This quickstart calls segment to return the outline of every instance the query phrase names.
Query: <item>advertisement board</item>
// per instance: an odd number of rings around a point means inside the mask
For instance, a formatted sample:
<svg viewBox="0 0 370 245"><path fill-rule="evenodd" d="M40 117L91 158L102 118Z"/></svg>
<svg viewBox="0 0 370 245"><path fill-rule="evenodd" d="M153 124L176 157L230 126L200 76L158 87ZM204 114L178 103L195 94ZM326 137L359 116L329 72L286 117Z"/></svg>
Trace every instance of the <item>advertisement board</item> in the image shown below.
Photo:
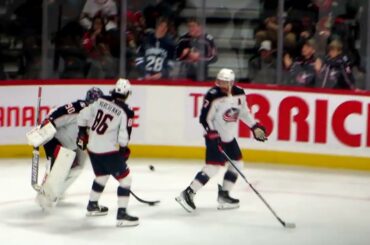
<svg viewBox="0 0 370 245"><path fill-rule="evenodd" d="M269 151L320 154L326 154L336 156L347 156L370 157L370 97L368 93L321 91L310 89L298 89L245 85L241 84L247 95L247 101L251 111L257 120L266 127L269 137L267 143L261 143L252 139L251 134L246 125L240 123L239 132L239 142L242 149ZM128 102L135 111L135 119L134 128L131 140L131 145L160 146L204 147L203 130L199 122L199 114L202 106L203 96L214 83L170 82L165 82L153 84L141 81L133 81L133 93ZM66 84L59 81L31 84L16 83L0 86L0 146L9 145L26 145L25 133L35 126L35 111L37 99L37 88L42 85L42 99L40 112L43 118L54 107L69 103L78 99L83 99L87 90L93 86L98 86L107 94L113 87L115 81L103 81L91 83L85 81Z"/></svg>

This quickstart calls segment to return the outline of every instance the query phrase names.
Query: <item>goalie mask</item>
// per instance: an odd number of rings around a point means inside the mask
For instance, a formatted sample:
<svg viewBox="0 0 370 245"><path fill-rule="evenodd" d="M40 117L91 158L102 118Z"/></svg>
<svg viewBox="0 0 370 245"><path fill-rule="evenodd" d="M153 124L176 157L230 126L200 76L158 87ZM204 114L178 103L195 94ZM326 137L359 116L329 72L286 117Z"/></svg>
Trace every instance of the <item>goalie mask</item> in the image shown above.
<svg viewBox="0 0 370 245"><path fill-rule="evenodd" d="M114 90L111 91L112 96L117 98L124 99L124 100L132 93L131 89L131 85L129 81L129 80L121 78L117 80Z"/></svg>
<svg viewBox="0 0 370 245"><path fill-rule="evenodd" d="M96 87L93 87L87 91L85 100L86 102L86 103L90 104L94 102L99 98L103 96L103 94L102 90Z"/></svg>
<svg viewBox="0 0 370 245"><path fill-rule="evenodd" d="M222 68L218 73L216 79L216 86L220 87L223 90L229 92L234 84L235 78L235 74L233 70L225 68Z"/></svg>

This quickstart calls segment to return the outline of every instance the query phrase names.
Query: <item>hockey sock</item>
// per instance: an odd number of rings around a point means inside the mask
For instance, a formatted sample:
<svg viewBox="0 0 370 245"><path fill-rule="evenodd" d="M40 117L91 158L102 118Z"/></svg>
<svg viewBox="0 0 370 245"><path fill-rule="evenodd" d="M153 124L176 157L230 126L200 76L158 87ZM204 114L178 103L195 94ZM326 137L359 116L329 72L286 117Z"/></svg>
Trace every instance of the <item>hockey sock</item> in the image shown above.
<svg viewBox="0 0 370 245"><path fill-rule="evenodd" d="M118 208L127 208L129 200L130 190L132 179L130 175L118 180L119 181L119 185L117 189L118 204Z"/></svg>
<svg viewBox="0 0 370 245"><path fill-rule="evenodd" d="M234 185L236 181L238 176L234 173L230 171L227 171L224 176L222 190L227 191L231 191L231 190Z"/></svg>
<svg viewBox="0 0 370 245"><path fill-rule="evenodd" d="M102 176L97 176L94 181L92 187L90 194L90 201L98 201L101 195L101 194L104 190L106 184L109 178L109 175L104 175Z"/></svg>
<svg viewBox="0 0 370 245"><path fill-rule="evenodd" d="M199 171L192 182L191 181L190 187L193 191L195 193L205 185L211 178L217 174L219 168L220 167L216 165L212 165L206 164L200 172Z"/></svg>
<svg viewBox="0 0 370 245"><path fill-rule="evenodd" d="M236 182L238 177L238 173L237 171L233 166L229 165L227 170L224 176L223 184L222 189L225 191L231 191L231 190ZM241 161L237 161L236 164L236 166L240 171L243 167L243 162Z"/></svg>

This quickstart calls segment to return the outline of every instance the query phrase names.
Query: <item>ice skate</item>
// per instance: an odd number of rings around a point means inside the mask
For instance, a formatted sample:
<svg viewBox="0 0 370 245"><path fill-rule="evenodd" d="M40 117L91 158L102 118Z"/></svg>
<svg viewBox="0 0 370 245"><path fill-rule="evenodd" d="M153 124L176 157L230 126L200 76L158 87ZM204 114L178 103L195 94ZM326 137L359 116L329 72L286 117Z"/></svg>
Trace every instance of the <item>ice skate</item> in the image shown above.
<svg viewBox="0 0 370 245"><path fill-rule="evenodd" d="M139 225L139 218L134 216L132 216L127 213L125 208L118 208L117 215L117 221L116 226L119 227L126 227L135 226Z"/></svg>
<svg viewBox="0 0 370 245"><path fill-rule="evenodd" d="M193 200L195 194L191 188L189 187L179 194L181 195L175 198L175 199L187 212L191 212L195 210L196 208L196 207Z"/></svg>
<svg viewBox="0 0 370 245"><path fill-rule="evenodd" d="M102 216L107 215L108 211L108 209L107 207L98 205L98 202L92 202L90 201L87 207L87 211L86 216Z"/></svg>
<svg viewBox="0 0 370 245"><path fill-rule="evenodd" d="M239 208L239 200L231 197L229 196L229 192L227 191L222 190L222 189L221 185L218 185L218 198L217 200L219 204L218 207L219 210L232 209Z"/></svg>

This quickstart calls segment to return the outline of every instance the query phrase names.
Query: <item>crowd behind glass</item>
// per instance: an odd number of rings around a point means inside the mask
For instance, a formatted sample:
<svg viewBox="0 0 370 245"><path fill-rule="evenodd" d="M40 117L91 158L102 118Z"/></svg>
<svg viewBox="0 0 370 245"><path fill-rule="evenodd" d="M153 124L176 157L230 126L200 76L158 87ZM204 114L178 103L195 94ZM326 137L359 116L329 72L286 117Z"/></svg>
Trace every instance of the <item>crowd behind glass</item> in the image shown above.
<svg viewBox="0 0 370 245"><path fill-rule="evenodd" d="M277 69L282 68L280 85L348 89L364 89L366 73L365 62L366 35L367 17L367 0L348 1L344 0L284 0L284 18L278 18L278 0L251 0L247 1L233 0L229 7L219 5L218 1L177 0L128 1L123 8L121 0L80 0L50 1L44 6L42 0L8 0L0 5L0 80L25 79L40 79L42 70L43 48L43 15L48 17L47 78L59 78L63 79L82 78L105 79L115 78L123 73L120 65L124 64L124 75L129 78L151 80L164 79L169 82L178 79L188 79L196 81L208 81L214 79L216 72L219 68L226 67L235 69L241 83L277 84ZM282 20L283 42L282 58L280 67L277 59L279 20ZM124 49L124 62L119 61ZM229 30L230 35L219 36ZM252 33L248 35L234 35L238 33ZM47 16L42 10L47 5ZM123 23L125 28L123 34L120 27ZM123 36L127 42L121 42Z"/></svg>

